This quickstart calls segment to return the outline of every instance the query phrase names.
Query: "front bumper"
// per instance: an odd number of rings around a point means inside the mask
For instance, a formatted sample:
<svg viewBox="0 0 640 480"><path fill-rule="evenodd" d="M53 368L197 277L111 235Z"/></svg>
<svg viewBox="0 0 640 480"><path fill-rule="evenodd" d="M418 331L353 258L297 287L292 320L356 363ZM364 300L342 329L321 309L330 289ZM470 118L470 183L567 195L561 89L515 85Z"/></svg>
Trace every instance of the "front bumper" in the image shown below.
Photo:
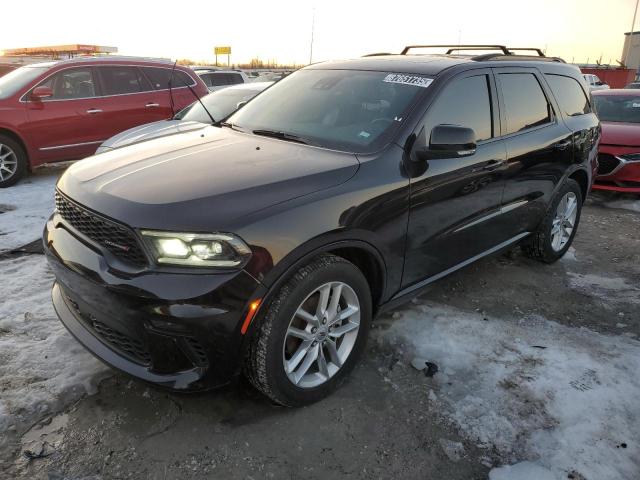
<svg viewBox="0 0 640 480"><path fill-rule="evenodd" d="M230 382L241 366L243 337L240 330L250 302L261 290L261 285L250 275L243 271L220 274L205 274L197 272L160 272L149 268L134 273L121 271L109 263L107 254L77 234L55 214L45 228L43 240L47 257L56 277L52 293L55 310L63 324L85 347L101 360L119 370L143 380L165 387L182 390L202 390L223 385Z"/></svg>
<svg viewBox="0 0 640 480"><path fill-rule="evenodd" d="M622 155L629 152L619 152L614 148L606 146L600 148L599 156L600 162L598 173L592 188L596 190L603 190L633 193L640 193L640 161L636 160L626 160Z"/></svg>

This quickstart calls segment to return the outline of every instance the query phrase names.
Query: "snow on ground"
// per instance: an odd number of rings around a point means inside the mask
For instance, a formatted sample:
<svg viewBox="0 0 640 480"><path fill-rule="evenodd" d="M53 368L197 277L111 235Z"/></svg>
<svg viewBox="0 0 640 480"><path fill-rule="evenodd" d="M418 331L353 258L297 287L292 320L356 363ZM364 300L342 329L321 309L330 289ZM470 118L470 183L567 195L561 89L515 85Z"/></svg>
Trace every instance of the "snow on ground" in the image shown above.
<svg viewBox="0 0 640 480"><path fill-rule="evenodd" d="M479 446L497 453L502 464L526 461L509 467L495 468L491 474L491 480L557 480L569 478L582 478L602 480L637 480L640 469L640 400L640 342L624 337L607 336L586 329L570 328L537 316L529 316L519 319L498 319L461 311L440 305L418 303L400 312L399 318L389 322L388 329L377 338L379 342L404 343L416 355L436 363L440 369L433 379L438 390L437 396L426 388L425 394L464 435Z"/></svg>
<svg viewBox="0 0 640 480"><path fill-rule="evenodd" d="M107 368L93 357L68 333L55 314L49 297L53 278L43 255L31 255L0 261L0 290L2 294L2 307L0 311L0 449L5 437L3 433L10 429L20 432L44 416L60 410L63 406L75 400L87 392L95 391L97 382L107 374Z"/></svg>
<svg viewBox="0 0 640 480"><path fill-rule="evenodd" d="M40 238L46 220L51 214L54 208L54 189L58 176L62 173L61 166L37 170L33 174L12 187L0 189L0 252L15 249Z"/></svg>
<svg viewBox="0 0 640 480"><path fill-rule="evenodd" d="M569 280L569 284L571 288L587 295L598 298L604 305L614 307L621 304L633 304L640 305L640 288L627 282L624 278L614 277L605 277L594 274L581 274L568 272Z"/></svg>
<svg viewBox="0 0 640 480"><path fill-rule="evenodd" d="M615 208L628 210L638 212L640 212L640 200L615 200L613 201L606 202L606 206L610 208Z"/></svg>

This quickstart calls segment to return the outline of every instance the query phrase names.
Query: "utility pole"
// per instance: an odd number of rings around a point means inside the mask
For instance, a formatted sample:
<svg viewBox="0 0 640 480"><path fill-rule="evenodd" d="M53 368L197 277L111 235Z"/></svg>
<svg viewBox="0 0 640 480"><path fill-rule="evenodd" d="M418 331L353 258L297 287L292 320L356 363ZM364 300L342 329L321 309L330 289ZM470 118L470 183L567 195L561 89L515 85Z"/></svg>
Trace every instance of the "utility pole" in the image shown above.
<svg viewBox="0 0 640 480"><path fill-rule="evenodd" d="M310 51L309 64L313 63L312 62L313 52L314 34L315 20L315 8L313 8L312 11L312 19L311 34L310 47Z"/></svg>

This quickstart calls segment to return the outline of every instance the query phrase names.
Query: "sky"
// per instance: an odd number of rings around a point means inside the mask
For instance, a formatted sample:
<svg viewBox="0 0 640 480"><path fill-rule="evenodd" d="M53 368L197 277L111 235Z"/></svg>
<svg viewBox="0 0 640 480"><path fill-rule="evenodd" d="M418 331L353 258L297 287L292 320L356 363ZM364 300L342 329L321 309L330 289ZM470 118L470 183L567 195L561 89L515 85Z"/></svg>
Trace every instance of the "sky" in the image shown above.
<svg viewBox="0 0 640 480"><path fill-rule="evenodd" d="M467 43L502 44L546 49L547 55L562 56L566 61L593 62L601 57L603 63L614 62L621 57L624 35L631 27L636 0L539 0L534 2L518 0L399 0L395 1L357 0L271 0L265 1L243 0L232 2L192 0L185 2L118 0L103 2L67 0L60 6L55 2L39 0L12 1L0 0L0 18L4 19L0 33L0 49L76 43L116 46L121 54L213 61L213 46L232 46L231 63L242 63L256 57L281 63L308 64L310 57L312 18L314 23L313 61L356 57L371 52L399 52L406 44L463 44Z"/></svg>

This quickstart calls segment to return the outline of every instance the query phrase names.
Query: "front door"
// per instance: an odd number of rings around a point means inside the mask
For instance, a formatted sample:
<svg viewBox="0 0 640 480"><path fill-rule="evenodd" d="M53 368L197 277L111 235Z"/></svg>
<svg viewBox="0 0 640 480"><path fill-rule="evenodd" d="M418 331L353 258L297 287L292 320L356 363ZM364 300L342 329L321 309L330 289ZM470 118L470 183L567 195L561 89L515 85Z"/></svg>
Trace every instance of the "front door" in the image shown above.
<svg viewBox="0 0 640 480"><path fill-rule="evenodd" d="M37 86L49 86L54 96L41 100L32 100L26 94L28 123L25 127L24 132L27 142L33 145L36 157L34 160L38 163L50 161L79 159L94 153L98 145L106 139L103 126L104 119L103 114L102 101L96 79L94 68L88 66L61 70L43 81Z"/></svg>
<svg viewBox="0 0 640 480"><path fill-rule="evenodd" d="M480 70L466 73L453 79L440 93L428 110L422 123L418 128L418 140L428 143L432 127L442 124L452 124L475 129L477 145L475 154L462 158L429 160L425 172L411 180L410 211L402 286L405 292L488 250L506 239L502 232L493 228L500 213L502 191L504 186L503 171L506 154L504 143L499 138L496 91L492 75L489 70Z"/></svg>

